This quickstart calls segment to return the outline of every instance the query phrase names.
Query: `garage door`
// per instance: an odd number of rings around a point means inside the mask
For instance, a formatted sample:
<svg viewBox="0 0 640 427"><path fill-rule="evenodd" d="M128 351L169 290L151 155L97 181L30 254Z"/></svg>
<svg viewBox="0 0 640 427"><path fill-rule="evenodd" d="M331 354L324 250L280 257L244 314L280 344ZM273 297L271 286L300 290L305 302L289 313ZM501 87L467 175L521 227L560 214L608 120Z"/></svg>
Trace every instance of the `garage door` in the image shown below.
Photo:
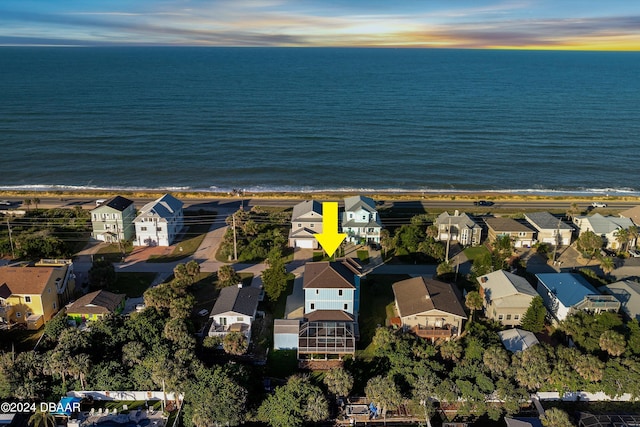
<svg viewBox="0 0 640 427"><path fill-rule="evenodd" d="M315 243L314 239L300 239L295 241L295 246L301 248L313 249L315 246L314 242Z"/></svg>

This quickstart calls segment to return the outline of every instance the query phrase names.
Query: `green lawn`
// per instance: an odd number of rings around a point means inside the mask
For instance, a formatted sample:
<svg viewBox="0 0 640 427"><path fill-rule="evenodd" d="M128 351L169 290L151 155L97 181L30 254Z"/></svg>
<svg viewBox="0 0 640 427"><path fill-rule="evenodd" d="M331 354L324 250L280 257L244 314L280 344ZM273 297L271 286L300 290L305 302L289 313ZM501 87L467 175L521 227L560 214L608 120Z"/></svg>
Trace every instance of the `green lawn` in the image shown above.
<svg viewBox="0 0 640 427"><path fill-rule="evenodd" d="M387 317L393 316L394 296L392 288L392 284L398 281L410 278L406 275L379 275L371 274L366 278L361 285L360 296L360 312L359 316L360 336L360 340L358 346L361 349L365 349L369 346L378 326L385 326Z"/></svg>
<svg viewBox="0 0 640 427"><path fill-rule="evenodd" d="M194 254L202 242L207 233L211 227L216 215L210 212L205 216L206 220L196 219L195 215L199 218L204 217L199 213L185 213L185 223L188 227L187 231L183 233L182 240L175 244L175 248L171 254L167 255L154 255L150 256L147 262L156 263L163 263L177 261L185 258Z"/></svg>
<svg viewBox="0 0 640 427"><path fill-rule="evenodd" d="M94 259L98 259L102 258L113 263L117 263L122 262L122 254L121 249L119 245L115 243L101 245L98 251L94 254ZM130 254L133 249L132 243L126 243L123 248L126 254Z"/></svg>
<svg viewBox="0 0 640 427"><path fill-rule="evenodd" d="M265 372L266 376L284 379L298 371L297 358L297 350L279 350L277 351L271 351L268 356L266 368Z"/></svg>
<svg viewBox="0 0 640 427"><path fill-rule="evenodd" d="M469 247L465 249L463 251L466 257L472 262L477 258L482 255L489 253L488 249L484 245L480 245L482 246Z"/></svg>
<svg viewBox="0 0 640 427"><path fill-rule="evenodd" d="M130 298L141 297L146 289L147 289L156 276L156 273L143 273L121 272L116 273L116 281L113 285L108 287L107 290L116 293L125 294Z"/></svg>
<svg viewBox="0 0 640 427"><path fill-rule="evenodd" d="M272 314L274 319L280 319L284 318L285 311L286 307L286 302L287 296L293 292L293 287L295 276L290 272L287 277L287 287L282 293L277 301L273 302L270 301L265 296L265 301L268 301L268 306L268 307Z"/></svg>

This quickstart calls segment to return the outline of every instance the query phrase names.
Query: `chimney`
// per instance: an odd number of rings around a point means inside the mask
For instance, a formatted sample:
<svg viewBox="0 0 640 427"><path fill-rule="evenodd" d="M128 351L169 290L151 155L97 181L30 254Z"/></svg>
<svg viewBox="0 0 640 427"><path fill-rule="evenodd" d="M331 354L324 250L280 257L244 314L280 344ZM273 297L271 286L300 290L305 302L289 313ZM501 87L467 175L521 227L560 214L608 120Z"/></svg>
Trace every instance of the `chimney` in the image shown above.
<svg viewBox="0 0 640 427"><path fill-rule="evenodd" d="M456 216L459 216L459 211L457 210L455 210L454 215L454 216L458 217Z"/></svg>
<svg viewBox="0 0 640 427"><path fill-rule="evenodd" d="M243 286L242 282L239 282L237 285L237 286L240 290Z"/></svg>

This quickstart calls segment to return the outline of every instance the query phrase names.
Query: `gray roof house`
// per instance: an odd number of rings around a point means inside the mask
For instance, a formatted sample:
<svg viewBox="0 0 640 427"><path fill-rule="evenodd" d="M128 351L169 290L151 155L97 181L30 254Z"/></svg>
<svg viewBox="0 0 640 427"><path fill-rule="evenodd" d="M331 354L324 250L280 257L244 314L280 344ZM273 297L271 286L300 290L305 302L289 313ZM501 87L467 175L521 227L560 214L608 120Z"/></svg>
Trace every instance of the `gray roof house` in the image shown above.
<svg viewBox="0 0 640 427"><path fill-rule="evenodd" d="M598 288L598 290L605 294L613 295L621 304L621 310L631 319L635 318L640 322L640 283L629 280L621 280Z"/></svg>
<svg viewBox="0 0 640 427"><path fill-rule="evenodd" d="M438 232L437 240L444 241L450 240L459 243L466 246L472 245L473 246L480 244L482 232L482 226L473 221L467 214L455 210L452 216L448 212L444 212L438 216L434 224L437 228Z"/></svg>
<svg viewBox="0 0 640 427"><path fill-rule="evenodd" d="M529 307L533 299L538 295L534 289L525 278L502 270L498 270L483 276L477 279L480 286L480 293L483 297L483 303L485 315L492 320L496 320L506 326L519 326L523 316Z"/></svg>
<svg viewBox="0 0 640 427"><path fill-rule="evenodd" d="M322 204L313 200L308 200L295 205L293 208L291 224L291 229L289 233L289 246L293 247L317 249L319 247L317 239L315 237L316 234L322 233Z"/></svg>
<svg viewBox="0 0 640 427"><path fill-rule="evenodd" d="M251 333L251 325L255 318L261 290L256 287L242 287L242 283L237 286L226 287L222 289L210 314L213 321L209 331L209 336L223 336L231 332L242 332L250 341Z"/></svg>
<svg viewBox="0 0 640 427"><path fill-rule="evenodd" d="M107 200L92 210L91 209L92 232L91 237L97 240L116 243L116 242L133 240L135 233L135 228L133 223L135 216L135 209L134 202L121 196L116 196Z"/></svg>
<svg viewBox="0 0 640 427"><path fill-rule="evenodd" d="M514 353L523 351L535 345L539 344L539 342L535 335L531 332L517 328L513 328L498 332L498 333L505 348Z"/></svg>
<svg viewBox="0 0 640 427"><path fill-rule="evenodd" d="M170 246L178 235L184 226L183 203L170 194L166 194L156 200L148 203L143 206L138 215L134 220L136 235L135 245L140 246Z"/></svg>
<svg viewBox="0 0 640 427"><path fill-rule="evenodd" d="M353 243L358 243L362 242L366 243L371 242L380 243L380 233L382 226L378 213L375 207L375 203L372 198L361 196L345 197L344 204L344 212L342 218L342 233L347 234L347 240Z"/></svg>
<svg viewBox="0 0 640 427"><path fill-rule="evenodd" d="M627 229L630 227L635 226L631 219L622 217L604 216L598 213L590 216L577 216L572 220L579 228L581 234L587 231L592 231L596 234L602 237L605 241L606 248L615 250L620 248L620 244L616 239L617 232L621 229ZM629 243L632 247L636 244L635 240Z"/></svg>
<svg viewBox="0 0 640 427"><path fill-rule="evenodd" d="M572 227L562 221L562 220L547 212L535 212L531 213L525 213L525 218L538 232L537 240L546 243L554 245L567 246L571 244L573 229Z"/></svg>
<svg viewBox="0 0 640 427"><path fill-rule="evenodd" d="M623 218L627 218L632 220L632 221L636 226L640 226L640 206L635 206L635 207L628 209L624 211L620 212L619 216Z"/></svg>

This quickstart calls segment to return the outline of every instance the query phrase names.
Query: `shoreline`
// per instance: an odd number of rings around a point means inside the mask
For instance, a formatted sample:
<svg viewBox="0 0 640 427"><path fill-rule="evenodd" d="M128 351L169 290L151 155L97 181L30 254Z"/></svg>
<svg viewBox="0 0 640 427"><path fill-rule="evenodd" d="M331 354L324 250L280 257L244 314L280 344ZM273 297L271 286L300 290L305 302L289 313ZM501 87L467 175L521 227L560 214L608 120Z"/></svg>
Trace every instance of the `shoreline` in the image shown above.
<svg viewBox="0 0 640 427"><path fill-rule="evenodd" d="M186 200L193 199L275 199L297 199L301 200L316 199L329 199L342 198L354 195L363 195L378 200L400 201L404 200L469 201L484 199L494 201L573 201L578 202L609 201L640 202L640 195L608 194L603 195L597 194L589 195L581 193L562 192L562 194L550 194L542 192L538 194L510 192L509 190L499 191L416 191L374 191L370 190L288 191L247 191L241 194L234 194L230 192L198 191L176 191L157 189L124 190L110 189L73 189L49 190L0 190L0 198L24 198L45 197L54 198L85 197L106 198L119 195L137 198L157 198L167 193Z"/></svg>

